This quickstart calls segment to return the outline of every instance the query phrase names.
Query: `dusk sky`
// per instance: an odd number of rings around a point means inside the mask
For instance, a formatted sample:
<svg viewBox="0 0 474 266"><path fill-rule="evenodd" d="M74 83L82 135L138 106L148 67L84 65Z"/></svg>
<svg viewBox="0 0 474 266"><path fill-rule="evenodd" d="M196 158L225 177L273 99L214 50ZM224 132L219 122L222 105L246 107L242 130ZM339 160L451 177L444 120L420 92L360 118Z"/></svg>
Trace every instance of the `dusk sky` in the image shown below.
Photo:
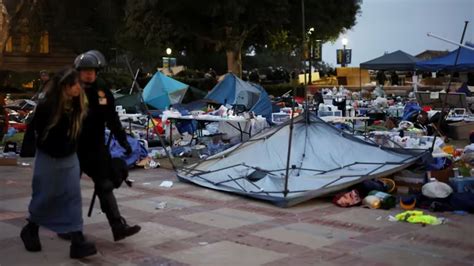
<svg viewBox="0 0 474 266"><path fill-rule="evenodd" d="M350 66L357 66L361 63L383 55L385 51L390 52L401 50L413 55L419 54L425 50L455 50L457 46L426 36L427 31L459 43L464 25L464 21L468 20L469 22L464 41L474 42L474 0L363 0L360 14L357 18L357 24L343 36L341 35L335 44L327 43L323 45L323 60L336 67L336 49L342 49L341 39L345 36L349 40L347 48L352 48L352 62Z"/></svg>

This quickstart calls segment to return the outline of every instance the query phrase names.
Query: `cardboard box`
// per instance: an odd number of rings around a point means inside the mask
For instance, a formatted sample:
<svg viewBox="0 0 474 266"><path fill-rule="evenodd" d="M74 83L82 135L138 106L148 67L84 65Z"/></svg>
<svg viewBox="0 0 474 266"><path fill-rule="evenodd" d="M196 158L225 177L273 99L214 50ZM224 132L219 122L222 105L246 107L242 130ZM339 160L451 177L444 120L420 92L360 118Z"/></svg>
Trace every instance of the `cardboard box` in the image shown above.
<svg viewBox="0 0 474 266"><path fill-rule="evenodd" d="M0 158L0 166L16 166L18 162L17 163L17 158Z"/></svg>
<svg viewBox="0 0 474 266"><path fill-rule="evenodd" d="M431 171L431 177L436 178L438 181L449 184L449 179L454 176L453 167L451 166L447 168L442 170L437 170Z"/></svg>
<svg viewBox="0 0 474 266"><path fill-rule="evenodd" d="M471 131L474 131L474 123L472 122L467 122L464 121L460 122L450 123L448 126L448 136L453 139L455 140L468 139Z"/></svg>

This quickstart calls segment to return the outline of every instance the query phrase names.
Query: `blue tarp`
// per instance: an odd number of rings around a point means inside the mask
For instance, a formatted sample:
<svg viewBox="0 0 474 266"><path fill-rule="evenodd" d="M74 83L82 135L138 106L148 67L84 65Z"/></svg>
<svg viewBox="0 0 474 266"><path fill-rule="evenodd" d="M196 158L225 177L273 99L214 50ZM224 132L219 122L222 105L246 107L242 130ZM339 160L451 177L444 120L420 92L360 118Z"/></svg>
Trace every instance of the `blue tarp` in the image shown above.
<svg viewBox="0 0 474 266"><path fill-rule="evenodd" d="M140 141L132 137L127 135L127 140L132 148L132 152L129 156L125 155L125 149L119 144L117 140L113 137L110 144L109 149L112 158L120 158L124 160L129 167L133 167L137 161L148 156L148 153L145 147L141 145ZM106 131L105 136L106 142L109 138L109 133Z"/></svg>
<svg viewBox="0 0 474 266"><path fill-rule="evenodd" d="M474 51L463 47L461 47L457 49L444 56L435 58L434 59L418 62L416 65L417 69L431 71L439 71L443 70L454 71L470 71L474 70ZM459 57L456 66L455 64L456 55L460 48ZM469 46L474 47L471 43L466 45Z"/></svg>
<svg viewBox="0 0 474 266"><path fill-rule="evenodd" d="M169 77L158 71L148 83L145 87L143 93L143 99L147 104L152 106L157 109L164 110L168 107L173 104L181 103L182 100L189 86L183 83L173 79Z"/></svg>
<svg viewBox="0 0 474 266"><path fill-rule="evenodd" d="M210 99L222 104L231 104L229 105L240 104L245 105L248 109L258 115L261 115L267 119L267 121L271 121L272 105L267 93L260 85L243 81L233 74L231 73L225 75L223 80L216 85L207 95L205 99Z"/></svg>

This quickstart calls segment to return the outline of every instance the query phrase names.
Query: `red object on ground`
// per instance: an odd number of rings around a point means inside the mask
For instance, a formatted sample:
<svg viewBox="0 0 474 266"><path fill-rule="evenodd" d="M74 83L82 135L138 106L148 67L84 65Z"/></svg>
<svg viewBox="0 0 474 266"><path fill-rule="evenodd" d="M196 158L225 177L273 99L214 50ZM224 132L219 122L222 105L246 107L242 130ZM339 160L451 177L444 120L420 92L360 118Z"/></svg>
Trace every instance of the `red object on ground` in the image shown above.
<svg viewBox="0 0 474 266"><path fill-rule="evenodd" d="M25 123L9 123L9 127L15 128L18 132L22 132L26 131L26 127L27 127Z"/></svg>
<svg viewBox="0 0 474 266"><path fill-rule="evenodd" d="M295 97L295 101L300 104L302 104L304 101L304 97Z"/></svg>
<svg viewBox="0 0 474 266"><path fill-rule="evenodd" d="M162 121L161 119L154 119L155 125L155 132L157 132L159 134L164 134L164 132L165 132L163 128Z"/></svg>
<svg viewBox="0 0 474 266"><path fill-rule="evenodd" d="M427 112L432 110L431 106L423 106L422 109L423 111Z"/></svg>

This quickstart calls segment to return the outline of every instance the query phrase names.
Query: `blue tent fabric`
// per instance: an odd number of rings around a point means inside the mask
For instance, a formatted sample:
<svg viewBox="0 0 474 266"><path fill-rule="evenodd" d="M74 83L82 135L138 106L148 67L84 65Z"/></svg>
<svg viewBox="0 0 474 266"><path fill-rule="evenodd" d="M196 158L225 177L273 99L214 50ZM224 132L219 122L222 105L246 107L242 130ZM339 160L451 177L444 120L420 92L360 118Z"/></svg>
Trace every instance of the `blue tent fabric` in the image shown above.
<svg viewBox="0 0 474 266"><path fill-rule="evenodd" d="M231 72L225 76L223 80L216 85L208 94L205 99L213 100L221 104L231 104L229 105L237 104L244 98L248 100L248 102L253 104L250 109L252 111L257 115L261 115L267 119L267 121L271 121L272 105L267 93L264 88L256 84L243 81L233 74ZM258 99L253 103L252 99L252 95L257 95ZM247 99L243 96L249 97Z"/></svg>
<svg viewBox="0 0 474 266"><path fill-rule="evenodd" d="M467 48L461 47L457 49L444 56L435 58L434 59L418 62L416 65L417 69L421 70L432 71L439 71L443 70L456 71L467 71L474 70L474 50L469 49ZM458 50L459 50L459 57L456 65L454 64ZM471 43L466 45L469 46L474 47Z"/></svg>
<svg viewBox="0 0 474 266"><path fill-rule="evenodd" d="M410 119L415 114L419 113L422 109L417 102L410 102L406 104L404 108L404 112L402 117L402 121L406 121Z"/></svg>
<svg viewBox="0 0 474 266"><path fill-rule="evenodd" d="M184 96L189 86L183 83L173 79L167 76L160 72L157 72L144 88L143 94L143 98L146 103L158 109L163 110L169 106L173 104L180 103Z"/></svg>

